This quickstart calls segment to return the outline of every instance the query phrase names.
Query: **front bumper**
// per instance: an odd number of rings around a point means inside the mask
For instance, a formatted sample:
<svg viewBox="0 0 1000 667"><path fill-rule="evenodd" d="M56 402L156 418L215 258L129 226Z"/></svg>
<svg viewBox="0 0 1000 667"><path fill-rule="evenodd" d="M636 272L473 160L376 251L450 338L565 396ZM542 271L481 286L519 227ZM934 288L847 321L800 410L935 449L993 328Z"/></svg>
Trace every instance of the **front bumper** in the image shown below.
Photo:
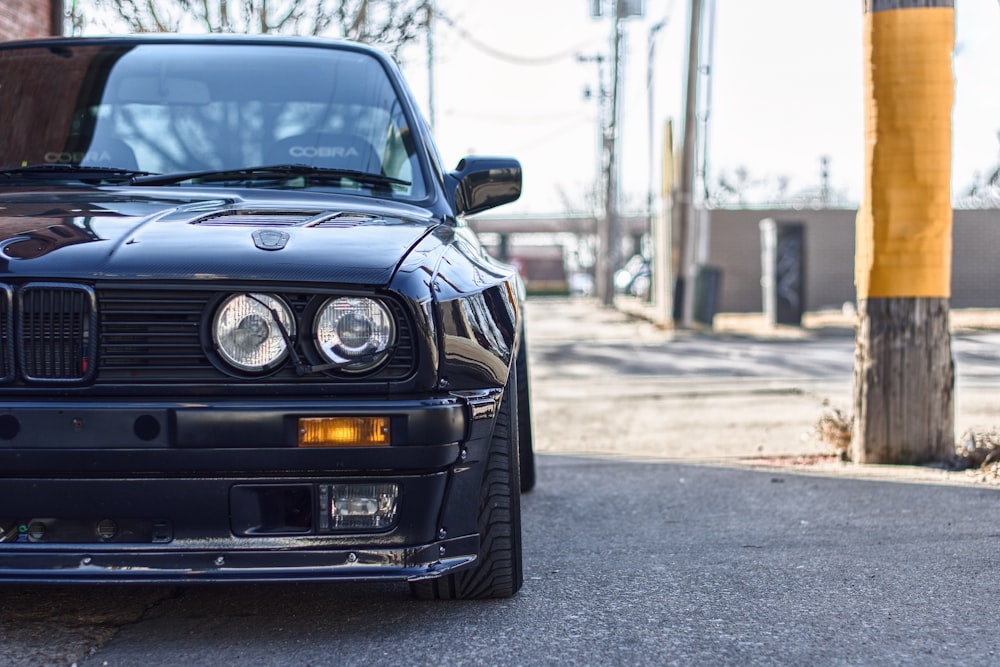
<svg viewBox="0 0 1000 667"><path fill-rule="evenodd" d="M3 549L0 553L0 583L119 583L152 584L243 583L275 581L413 581L437 577L471 566L475 561L479 548L478 536L472 535L424 545L394 549L345 549L333 547L283 551L271 546L260 549L216 549L153 551L120 550L108 551L67 550L53 551Z"/></svg>
<svg viewBox="0 0 1000 667"><path fill-rule="evenodd" d="M499 393L489 390L448 397L374 402L300 403L292 406L257 403L199 405L5 404L0 414L17 419L23 439L0 437L0 581L176 583L285 580L413 580L437 576L473 565L479 551L477 516L485 457ZM297 415L357 415L379 412L393 418L393 445L384 447L300 449L289 445L288 420ZM338 485L389 485L398 490L398 509L391 525L383 529L331 528L329 490ZM141 446L126 445L136 431L125 426L149 415L165 416L165 435ZM89 432L78 436L69 447L61 436L70 425L82 423Z"/></svg>

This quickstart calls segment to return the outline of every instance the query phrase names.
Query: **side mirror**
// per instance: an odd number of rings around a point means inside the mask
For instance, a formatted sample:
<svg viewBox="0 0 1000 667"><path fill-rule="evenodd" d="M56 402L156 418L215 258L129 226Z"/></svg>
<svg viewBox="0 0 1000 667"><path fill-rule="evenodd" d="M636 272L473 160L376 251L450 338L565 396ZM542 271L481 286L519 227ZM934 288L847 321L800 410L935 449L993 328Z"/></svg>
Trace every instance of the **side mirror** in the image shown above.
<svg viewBox="0 0 1000 667"><path fill-rule="evenodd" d="M522 171L520 163L516 159L501 157L480 157L468 156L461 160L454 171L448 173L445 179L447 193L456 215L475 214L518 199L521 193L522 181Z"/></svg>

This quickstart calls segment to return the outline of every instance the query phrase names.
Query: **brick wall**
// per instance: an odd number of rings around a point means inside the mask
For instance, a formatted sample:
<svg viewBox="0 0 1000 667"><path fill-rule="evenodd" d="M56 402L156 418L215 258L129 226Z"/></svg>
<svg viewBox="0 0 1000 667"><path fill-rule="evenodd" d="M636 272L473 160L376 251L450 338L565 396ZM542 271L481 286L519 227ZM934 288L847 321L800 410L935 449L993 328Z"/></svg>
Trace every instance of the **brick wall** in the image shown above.
<svg viewBox="0 0 1000 667"><path fill-rule="evenodd" d="M0 40L8 40L47 36L52 34L51 23L52 2L48 0L3 0L0 4Z"/></svg>

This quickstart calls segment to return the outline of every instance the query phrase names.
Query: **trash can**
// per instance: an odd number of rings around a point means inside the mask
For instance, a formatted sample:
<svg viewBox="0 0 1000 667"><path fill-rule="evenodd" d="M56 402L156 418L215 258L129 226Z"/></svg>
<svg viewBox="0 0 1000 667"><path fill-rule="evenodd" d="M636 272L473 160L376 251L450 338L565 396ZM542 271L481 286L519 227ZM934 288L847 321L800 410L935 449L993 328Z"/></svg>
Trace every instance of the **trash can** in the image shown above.
<svg viewBox="0 0 1000 667"><path fill-rule="evenodd" d="M721 284L722 273L719 268L708 266L701 266L696 274L693 319L697 322L711 326L718 309L718 303Z"/></svg>

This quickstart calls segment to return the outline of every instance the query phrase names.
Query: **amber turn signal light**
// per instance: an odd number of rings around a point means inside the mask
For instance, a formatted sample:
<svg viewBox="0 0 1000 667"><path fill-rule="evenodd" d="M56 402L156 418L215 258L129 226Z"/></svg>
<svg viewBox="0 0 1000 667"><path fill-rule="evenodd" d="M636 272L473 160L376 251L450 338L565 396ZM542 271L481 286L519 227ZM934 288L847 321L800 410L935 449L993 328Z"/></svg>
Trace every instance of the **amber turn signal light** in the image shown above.
<svg viewBox="0 0 1000 667"><path fill-rule="evenodd" d="M298 423L298 447L358 447L387 446L391 444L390 421L388 417L319 417L317 418L299 418Z"/></svg>

